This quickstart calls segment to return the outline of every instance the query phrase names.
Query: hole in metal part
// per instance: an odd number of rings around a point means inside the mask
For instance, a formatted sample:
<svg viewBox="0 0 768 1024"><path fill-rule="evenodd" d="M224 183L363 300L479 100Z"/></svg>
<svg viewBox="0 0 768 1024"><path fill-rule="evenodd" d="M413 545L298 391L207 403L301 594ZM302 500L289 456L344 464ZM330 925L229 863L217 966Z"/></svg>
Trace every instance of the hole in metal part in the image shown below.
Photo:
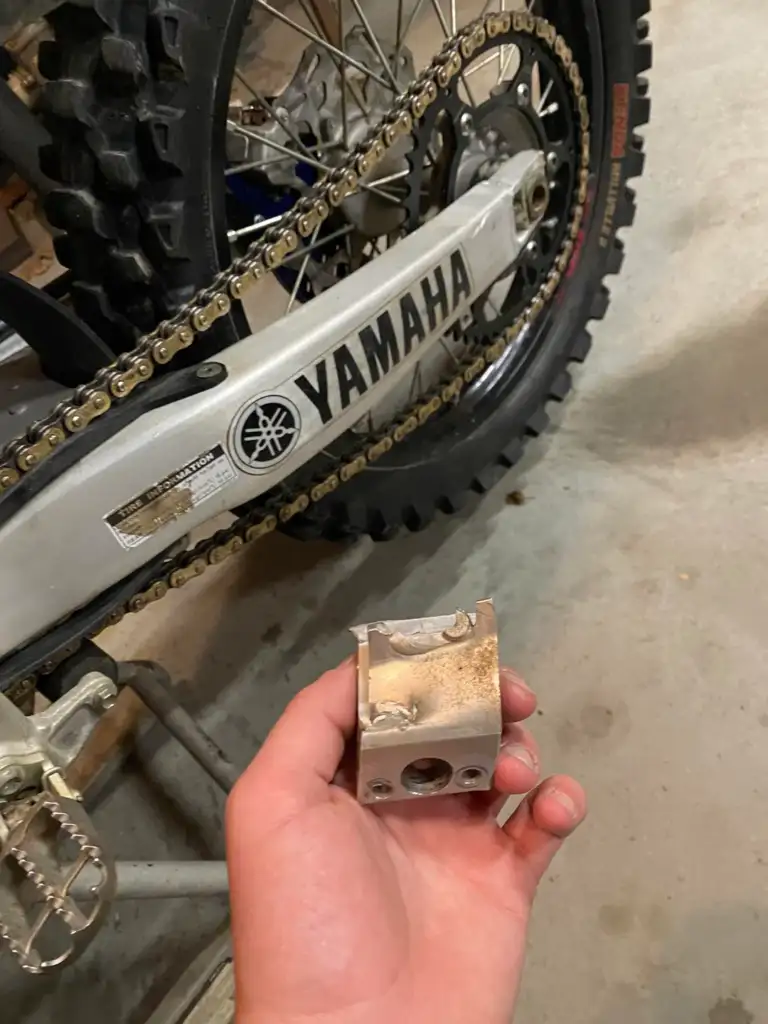
<svg viewBox="0 0 768 1024"><path fill-rule="evenodd" d="M478 786L483 780L486 774L485 770L479 767L471 766L458 771L456 780L458 784L468 789Z"/></svg>
<svg viewBox="0 0 768 1024"><path fill-rule="evenodd" d="M531 208L531 212L534 217L538 217L543 212L547 205L548 201L548 189L544 183L539 183L532 189L530 200Z"/></svg>
<svg viewBox="0 0 768 1024"><path fill-rule="evenodd" d="M422 758L413 761L404 768L401 777L401 783L408 792L415 795L425 795L438 792L447 786L453 776L453 768L449 763L439 758Z"/></svg>
<svg viewBox="0 0 768 1024"><path fill-rule="evenodd" d="M387 780L381 779L376 779L368 783L368 790L372 797L377 800L382 800L387 798L393 793L393 786Z"/></svg>

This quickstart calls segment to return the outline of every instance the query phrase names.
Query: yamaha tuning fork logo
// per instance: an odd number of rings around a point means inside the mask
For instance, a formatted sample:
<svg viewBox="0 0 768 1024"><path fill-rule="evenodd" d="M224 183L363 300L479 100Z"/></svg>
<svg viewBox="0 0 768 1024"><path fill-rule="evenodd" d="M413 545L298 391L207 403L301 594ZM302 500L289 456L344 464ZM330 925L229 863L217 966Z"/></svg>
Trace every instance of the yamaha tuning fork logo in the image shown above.
<svg viewBox="0 0 768 1024"><path fill-rule="evenodd" d="M287 457L295 448L301 432L301 418L296 405L284 396L268 395L252 401L241 410L232 427L232 449L237 461L244 470L256 474L269 471Z"/></svg>

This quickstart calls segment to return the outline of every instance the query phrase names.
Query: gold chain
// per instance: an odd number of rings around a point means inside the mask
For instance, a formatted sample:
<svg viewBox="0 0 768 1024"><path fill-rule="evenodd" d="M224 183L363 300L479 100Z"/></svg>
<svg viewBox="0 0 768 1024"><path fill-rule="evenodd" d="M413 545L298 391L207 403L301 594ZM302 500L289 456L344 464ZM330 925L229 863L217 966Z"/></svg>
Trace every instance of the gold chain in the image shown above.
<svg viewBox="0 0 768 1024"><path fill-rule="evenodd" d="M539 291L517 320L489 344L479 343L460 360L459 372L446 377L364 446L308 487L240 517L230 526L182 553L154 580L88 635L94 636L123 617L126 612L138 612L239 551L246 544L263 537L329 495L402 442L443 407L453 403L467 386L497 359L536 318L553 297L570 262L583 218L588 186L590 143L588 104L579 68L566 41L546 19L524 12L498 12L474 20L450 39L429 66L419 75L376 129L352 152L346 164L330 173L275 226L189 303L98 374L91 383L79 387L70 398L6 446L0 455L0 495L13 487L73 434L79 433L114 404L123 402L180 352L190 346L257 283L280 266L298 247L300 238L309 238L381 160L398 139L413 132L414 126L488 39L513 33L534 35L548 47L563 69L572 91L574 109L579 122L578 177L566 239ZM78 641L40 668L44 674L77 649Z"/></svg>

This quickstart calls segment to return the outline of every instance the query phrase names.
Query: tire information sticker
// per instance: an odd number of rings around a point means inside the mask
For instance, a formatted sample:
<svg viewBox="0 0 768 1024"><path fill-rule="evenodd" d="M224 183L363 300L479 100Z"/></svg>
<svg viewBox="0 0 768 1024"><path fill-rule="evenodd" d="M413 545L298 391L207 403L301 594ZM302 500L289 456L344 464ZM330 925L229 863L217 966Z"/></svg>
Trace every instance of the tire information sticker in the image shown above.
<svg viewBox="0 0 768 1024"><path fill-rule="evenodd" d="M236 479L237 473L223 446L219 444L200 455L104 517L105 522L123 548L130 549L137 547L170 522L179 518L211 497Z"/></svg>

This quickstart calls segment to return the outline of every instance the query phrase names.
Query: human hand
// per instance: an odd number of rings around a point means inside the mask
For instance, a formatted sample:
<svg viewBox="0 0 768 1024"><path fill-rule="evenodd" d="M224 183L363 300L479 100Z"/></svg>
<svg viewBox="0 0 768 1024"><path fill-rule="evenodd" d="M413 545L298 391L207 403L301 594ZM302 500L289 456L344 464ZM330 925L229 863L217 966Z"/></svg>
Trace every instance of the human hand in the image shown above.
<svg viewBox="0 0 768 1024"><path fill-rule="evenodd" d="M353 657L296 695L230 796L226 812L238 1024L508 1024L513 1009L523 962L529 912L537 884L563 840L585 817L585 797L579 784L565 776L554 776L537 786L539 758L535 741L519 723L535 711L535 696L512 671L501 670L504 742L496 765L493 791L366 806L333 781L356 722L356 669ZM507 795L529 793L502 828L494 817Z"/></svg>

